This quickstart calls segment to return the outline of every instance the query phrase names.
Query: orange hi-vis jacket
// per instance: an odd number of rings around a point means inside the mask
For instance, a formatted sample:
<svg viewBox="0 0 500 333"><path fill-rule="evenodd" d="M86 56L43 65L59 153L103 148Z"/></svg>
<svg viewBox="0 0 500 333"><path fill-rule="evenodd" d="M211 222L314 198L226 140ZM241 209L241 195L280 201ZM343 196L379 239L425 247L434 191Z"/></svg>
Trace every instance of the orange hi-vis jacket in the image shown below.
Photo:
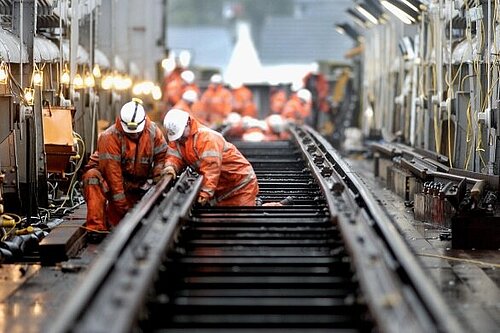
<svg viewBox="0 0 500 333"><path fill-rule="evenodd" d="M329 88L329 84L327 80L323 74L318 74L308 73L303 79L304 86L315 96L316 94L316 107L322 112L328 112L330 107L328 102Z"/></svg>
<svg viewBox="0 0 500 333"><path fill-rule="evenodd" d="M169 143L165 165L174 167L177 173L188 166L203 176L202 186L200 196L209 198L211 204L219 206L254 206L259 189L255 173L251 165L233 144L227 142L221 134L202 125L196 119L191 119L190 134L184 143L177 141Z"/></svg>
<svg viewBox="0 0 500 333"><path fill-rule="evenodd" d="M281 114L283 110L284 105L286 104L287 98L287 94L285 90L277 88L277 89L271 92L269 105L271 114Z"/></svg>
<svg viewBox="0 0 500 333"><path fill-rule="evenodd" d="M245 86L241 86L241 87L234 89L231 91L233 99L232 110L234 112L236 112L243 116L249 116L253 118L257 118L257 109L255 104L253 100L253 94L251 90Z"/></svg>
<svg viewBox="0 0 500 333"><path fill-rule="evenodd" d="M203 113L202 105L200 101L197 101L193 103L188 102L183 99L182 98L179 102L174 105L173 109L179 109L189 113L190 115L191 116L206 126L208 123L207 115L204 111Z"/></svg>
<svg viewBox="0 0 500 333"><path fill-rule="evenodd" d="M110 225L116 225L126 213L140 198L140 188L150 179L160 176L163 169L164 161L167 148L167 144L162 132L156 124L147 117L145 127L137 140L130 139L122 129L120 118L116 120L115 124L102 133L98 139L97 150L92 156L86 167L86 171L83 177L85 197L87 204L87 227L96 230L108 230L106 216Z"/></svg>
<svg viewBox="0 0 500 333"><path fill-rule="evenodd" d="M210 124L214 124L221 123L224 118L231 112L232 108L232 95L230 91L221 85L217 85L211 84L202 95L201 99L200 99L203 106L204 111L208 114L208 119Z"/></svg>
<svg viewBox="0 0 500 333"><path fill-rule="evenodd" d="M183 70L181 67L176 67L173 71L165 76L162 83L162 100L166 102L169 102L169 85L174 81L178 82L182 82L181 74ZM171 90L172 86L170 86Z"/></svg>
<svg viewBox="0 0 500 333"><path fill-rule="evenodd" d="M169 104L170 105L174 105L180 100L181 100L183 92L184 92L184 81L179 77L177 78L172 80L166 84L166 90L165 92L167 99L166 99Z"/></svg>
<svg viewBox="0 0 500 333"><path fill-rule="evenodd" d="M299 98L294 94L290 99L285 105L282 112L282 116L286 119L293 120L299 123L303 123L308 116L310 116L311 110L310 103L305 103Z"/></svg>

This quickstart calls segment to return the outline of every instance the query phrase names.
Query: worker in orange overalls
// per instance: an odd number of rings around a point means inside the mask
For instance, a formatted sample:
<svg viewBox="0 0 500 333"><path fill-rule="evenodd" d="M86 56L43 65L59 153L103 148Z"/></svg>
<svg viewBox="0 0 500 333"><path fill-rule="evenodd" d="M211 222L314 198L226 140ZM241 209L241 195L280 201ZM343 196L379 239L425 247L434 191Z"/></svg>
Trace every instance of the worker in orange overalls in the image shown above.
<svg viewBox="0 0 500 333"><path fill-rule="evenodd" d="M330 110L330 104L328 100L329 90L329 84L325 76L316 69L307 74L303 79L303 83L305 88L311 92L312 98L311 106L313 114L311 123L313 128L318 128L320 121L320 112L324 114L328 114Z"/></svg>
<svg viewBox="0 0 500 333"><path fill-rule="evenodd" d="M182 89L182 93L186 92L188 90L194 90L198 95L199 97L200 93L200 90L198 86L195 81L195 74L190 70L186 70L182 72L180 76L183 82Z"/></svg>
<svg viewBox="0 0 500 333"><path fill-rule="evenodd" d="M192 114L192 105L198 101L198 95L196 91L192 90L186 90L183 94L181 100L179 100L179 102L174 105L174 108L179 109L180 109L189 113Z"/></svg>
<svg viewBox="0 0 500 333"><path fill-rule="evenodd" d="M266 125L264 121L254 118L248 116L242 117L242 126L244 131L242 135L242 141L258 142L265 141L266 137Z"/></svg>
<svg viewBox="0 0 500 333"><path fill-rule="evenodd" d="M163 86L162 90L163 90L162 98L164 103L166 103L166 110L167 110L177 103L180 99L182 95L183 89L184 84L181 75L184 71L184 68L178 65L164 78Z"/></svg>
<svg viewBox="0 0 500 333"><path fill-rule="evenodd" d="M270 91L269 102L270 114L281 114L284 106L286 104L287 98L287 94L286 90L282 87L280 86L276 86L278 87L272 87Z"/></svg>
<svg viewBox="0 0 500 333"><path fill-rule="evenodd" d="M164 174L170 174L174 177L186 167L189 166L203 176L202 186L197 201L200 205L223 206L255 206L259 188L254 170L251 165L233 144L227 142L221 134L204 126L183 110L173 109L166 113L164 120L164 127L166 131L169 143L165 164Z"/></svg>
<svg viewBox="0 0 500 333"><path fill-rule="evenodd" d="M253 94L251 90L247 87L240 81L235 81L230 84L232 96L232 111L239 113L242 116L249 116L255 118L257 117L257 109L253 99Z"/></svg>
<svg viewBox="0 0 500 333"><path fill-rule="evenodd" d="M311 102L312 96L310 92L306 89L299 89L296 94L293 94L291 98L288 100L283 109L282 116L287 120L295 122L299 124L304 124L308 119L311 113Z"/></svg>
<svg viewBox="0 0 500 333"><path fill-rule="evenodd" d="M176 109L180 109L187 112L199 121L205 125L208 124L208 116L204 111L200 102L198 99L198 95L196 91L192 90L186 90L183 94L182 99L173 107Z"/></svg>
<svg viewBox="0 0 500 333"><path fill-rule="evenodd" d="M208 122L211 127L214 128L222 124L223 119L232 111L232 95L230 91L223 86L222 77L220 74L213 74L210 80L211 83L202 95L201 102L203 109L208 115Z"/></svg>
<svg viewBox="0 0 500 333"><path fill-rule="evenodd" d="M95 232L90 234L99 238L99 233L109 231L111 227L116 226L127 212L141 197L150 184L151 179L157 180L161 177L167 146L166 141L159 127L149 119L140 100L135 98L130 102L126 103L121 109L120 114L117 118L115 124L100 134L97 144L97 150L91 157L82 178L85 199L87 204L87 213L86 226L89 230Z"/></svg>
<svg viewBox="0 0 500 333"><path fill-rule="evenodd" d="M265 135L265 141L288 140L290 136L286 130L287 126L286 122L281 115L277 114L272 114L265 118L266 126L267 124Z"/></svg>
<svg viewBox="0 0 500 333"><path fill-rule="evenodd" d="M233 140L236 139L241 139L242 136L244 132L243 127L241 114L235 112L231 112L223 121L223 125L225 125L224 134L225 137Z"/></svg>

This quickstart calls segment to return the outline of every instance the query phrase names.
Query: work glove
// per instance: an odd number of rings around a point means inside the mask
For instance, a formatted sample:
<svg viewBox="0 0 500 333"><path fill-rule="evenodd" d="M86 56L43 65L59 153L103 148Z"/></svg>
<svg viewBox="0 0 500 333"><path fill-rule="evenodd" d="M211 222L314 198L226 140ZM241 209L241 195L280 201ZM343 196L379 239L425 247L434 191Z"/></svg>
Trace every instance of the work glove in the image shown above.
<svg viewBox="0 0 500 333"><path fill-rule="evenodd" d="M162 174L164 176L171 175L173 179L175 179L177 175L176 176L176 172L174 168L175 167L168 165L170 166L167 166L163 169Z"/></svg>
<svg viewBox="0 0 500 333"><path fill-rule="evenodd" d="M204 206L208 204L209 198L204 196L200 195L197 200L198 204L202 206Z"/></svg>
<svg viewBox="0 0 500 333"><path fill-rule="evenodd" d="M270 202L262 204L262 206L282 206L284 205L279 202Z"/></svg>
<svg viewBox="0 0 500 333"><path fill-rule="evenodd" d="M115 207L115 210L118 215L123 217L128 211L130 207L129 207L127 199L121 199L123 200L114 201L113 203Z"/></svg>

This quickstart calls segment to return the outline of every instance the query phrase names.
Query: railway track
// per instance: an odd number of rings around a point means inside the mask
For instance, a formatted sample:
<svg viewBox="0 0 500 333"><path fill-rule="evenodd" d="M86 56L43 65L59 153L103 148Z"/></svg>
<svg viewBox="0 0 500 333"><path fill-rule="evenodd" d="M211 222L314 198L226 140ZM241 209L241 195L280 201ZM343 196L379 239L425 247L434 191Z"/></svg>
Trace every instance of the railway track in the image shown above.
<svg viewBox="0 0 500 333"><path fill-rule="evenodd" d="M52 332L251 332L266 331L328 332L341 330L347 332L432 332L460 332L457 324L407 248L398 237L385 212L370 197L360 181L341 160L326 142L307 127L292 129L293 140L262 143L238 142L238 147L254 166L260 185L259 198L265 203L287 199L288 205L273 207L265 206L251 207L211 208L197 207L193 203L199 190L201 177L187 172L174 184L170 179L166 179L149 192L108 239L105 251L90 269L85 281L51 328Z"/></svg>

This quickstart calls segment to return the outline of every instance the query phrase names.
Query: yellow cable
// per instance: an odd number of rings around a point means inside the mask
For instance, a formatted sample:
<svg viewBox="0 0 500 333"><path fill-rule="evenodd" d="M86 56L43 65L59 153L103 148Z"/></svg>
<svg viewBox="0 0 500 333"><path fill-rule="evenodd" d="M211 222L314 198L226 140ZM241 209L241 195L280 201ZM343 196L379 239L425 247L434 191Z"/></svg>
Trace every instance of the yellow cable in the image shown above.
<svg viewBox="0 0 500 333"><path fill-rule="evenodd" d="M466 259L455 257L426 253L419 253L416 255L438 258L448 260L464 262L474 264L486 266L492 266L490 267L500 268L500 264L486 262L478 260L470 259Z"/></svg>
<svg viewBox="0 0 500 333"><path fill-rule="evenodd" d="M465 166L464 165L465 170L468 170L468 167L472 153L474 146L472 142L472 123L471 106L471 102L469 98L469 101L467 111L467 125L466 142L466 146L469 147L468 152L466 157Z"/></svg>

